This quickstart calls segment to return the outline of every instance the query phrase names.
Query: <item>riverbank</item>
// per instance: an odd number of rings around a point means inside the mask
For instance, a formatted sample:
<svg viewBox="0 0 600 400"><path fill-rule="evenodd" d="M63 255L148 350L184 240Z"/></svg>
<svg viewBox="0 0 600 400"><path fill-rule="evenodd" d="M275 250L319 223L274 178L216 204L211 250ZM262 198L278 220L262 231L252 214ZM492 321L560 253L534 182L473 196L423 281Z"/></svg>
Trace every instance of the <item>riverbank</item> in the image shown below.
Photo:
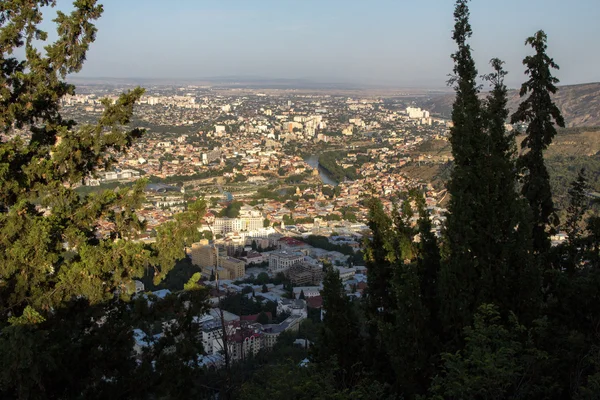
<svg viewBox="0 0 600 400"><path fill-rule="evenodd" d="M317 168L319 173L320 178L323 183L333 186L337 186L339 183L333 177L324 167L319 164L319 155L313 154L303 159L307 164L313 168Z"/></svg>

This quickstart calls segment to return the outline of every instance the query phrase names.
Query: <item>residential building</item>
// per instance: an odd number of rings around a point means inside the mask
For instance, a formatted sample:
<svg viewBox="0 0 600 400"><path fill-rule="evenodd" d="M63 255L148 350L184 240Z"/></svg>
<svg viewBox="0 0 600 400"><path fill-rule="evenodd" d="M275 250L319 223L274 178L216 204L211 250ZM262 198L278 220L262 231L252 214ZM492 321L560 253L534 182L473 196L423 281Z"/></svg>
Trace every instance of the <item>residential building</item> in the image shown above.
<svg viewBox="0 0 600 400"><path fill-rule="evenodd" d="M230 279L235 279L242 278L245 274L245 262L241 260L231 257L226 257L220 261L221 267L229 271Z"/></svg>
<svg viewBox="0 0 600 400"><path fill-rule="evenodd" d="M293 265L302 262L304 259L304 255L296 253L291 254L284 251L280 252L274 253L269 254L269 271L273 273L283 272Z"/></svg>
<svg viewBox="0 0 600 400"><path fill-rule="evenodd" d="M191 256L191 260L193 264L202 267L215 267L217 264L217 256L214 248L205 240L197 243L192 243Z"/></svg>

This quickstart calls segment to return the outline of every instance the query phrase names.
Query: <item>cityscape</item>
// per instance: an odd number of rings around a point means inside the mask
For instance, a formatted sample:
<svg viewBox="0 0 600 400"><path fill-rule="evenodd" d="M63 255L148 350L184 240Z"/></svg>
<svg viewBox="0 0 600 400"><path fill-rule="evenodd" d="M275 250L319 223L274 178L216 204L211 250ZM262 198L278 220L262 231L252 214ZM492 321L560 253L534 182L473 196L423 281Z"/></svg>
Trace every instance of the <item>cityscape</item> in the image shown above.
<svg viewBox="0 0 600 400"><path fill-rule="evenodd" d="M191 85L183 87L158 86L149 89L136 105L134 120L148 131L126 154L120 155L112 168L87 177L80 189L86 192L117 186L126 186L141 178L148 179L145 204L137 213L146 224L138 240L151 243L159 226L185 211L187 202L205 198L209 206L199 229L202 238L185 250L192 266L200 269L205 284L213 289L212 303L218 305L220 296L254 293L263 303L272 302L278 306L278 315L290 316L278 323L258 324L255 315L238 315L225 311L230 335L237 340L232 345L233 359L241 359L273 345L278 334L287 330L298 330L300 322L307 317L307 308L322 309L321 295L324 262L332 264L343 280L348 295L360 297L366 286L367 278L361 250L363 241L369 234L366 195L378 196L387 211L391 213L398 195L411 189L423 191L435 234L440 236L445 216L445 188L406 173L401 167L413 164L447 164L452 159L449 153L434 156L418 150L420 145L433 141L447 143L451 120L431 116L429 112L413 105L415 97L401 93L392 97L353 98L339 94L294 94L287 90L216 90L212 88ZM96 120L104 108L101 99L107 98L114 102L127 87L100 85L78 85L78 94L63 99L62 108L65 115L83 123ZM203 347L208 350L205 362L221 367L224 362L220 321L214 313L202 319ZM258 285L251 282L262 274L270 282L285 281L291 283L290 291L283 288L285 283ZM98 225L97 236L106 238L113 228L110 222ZM140 330L136 333L138 350L147 340ZM136 280L136 292L145 293L144 283ZM163 289L152 293L160 296L166 293ZM415 226L418 218L416 214L410 221Z"/></svg>
<svg viewBox="0 0 600 400"><path fill-rule="evenodd" d="M288 400L595 399L600 395L600 89L595 44L597 4L587 1L567 6L551 1L493 3L465 0L431 3L349 2L182 2L175 5L151 1L77 0L72 3L8 0L0 3L0 347L0 399L284 399ZM594 33L579 36L582 25Z"/></svg>

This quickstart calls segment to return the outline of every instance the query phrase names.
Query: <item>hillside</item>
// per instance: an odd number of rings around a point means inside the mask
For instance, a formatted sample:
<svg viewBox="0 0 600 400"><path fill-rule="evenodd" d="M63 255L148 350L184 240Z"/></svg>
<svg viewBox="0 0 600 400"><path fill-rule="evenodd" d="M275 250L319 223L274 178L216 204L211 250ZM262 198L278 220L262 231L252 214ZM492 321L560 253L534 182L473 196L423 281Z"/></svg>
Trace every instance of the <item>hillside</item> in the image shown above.
<svg viewBox="0 0 600 400"><path fill-rule="evenodd" d="M589 182L593 191L600 192L600 128L570 128L561 130L545 153L546 164L550 174L555 203L558 209L565 209L568 202L568 189L570 184L576 177L578 171L582 168L586 169ZM402 166L402 171L409 176L432 183L438 188L442 187L450 175L450 164L420 163L415 162ZM417 149L421 154L434 156L442 154L449 154L451 150L448 142L436 140L424 143ZM524 138L523 134L516 138L519 145Z"/></svg>
<svg viewBox="0 0 600 400"><path fill-rule="evenodd" d="M554 97L554 100L563 113L567 127L600 126L600 83L588 83L578 85L560 86L558 91ZM425 99L419 103L420 106L438 115L449 118L451 113L454 94L449 94ZM509 100L508 105L512 113L518 106L520 99L518 90L509 90Z"/></svg>

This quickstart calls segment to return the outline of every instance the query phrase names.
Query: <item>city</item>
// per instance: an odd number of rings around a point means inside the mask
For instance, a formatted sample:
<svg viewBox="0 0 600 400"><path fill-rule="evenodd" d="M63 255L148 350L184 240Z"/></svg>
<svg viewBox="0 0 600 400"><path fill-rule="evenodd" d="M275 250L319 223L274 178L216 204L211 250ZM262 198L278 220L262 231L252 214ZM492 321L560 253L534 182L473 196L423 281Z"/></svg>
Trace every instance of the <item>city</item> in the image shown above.
<svg viewBox="0 0 600 400"><path fill-rule="evenodd" d="M600 78L597 67L598 5L592 2L454 0L446 2L278 1L179 2L95 0L53 1L0 1L0 382L0 398L15 399L399 400L486 399L591 399L600 397Z"/></svg>
<svg viewBox="0 0 600 400"><path fill-rule="evenodd" d="M276 304L280 314L289 317L274 325L270 323L274 316L269 312L269 324L257 324L255 315L238 315L225 311L231 337L236 339L235 359L255 355L261 349L272 347L278 334L286 330L297 331L309 308L320 310L324 261L337 269L349 295L360 297L367 284L366 271L361 249L364 238L368 236L366 195L378 196L389 213L401 194L415 188L423 191L435 234L439 237L445 218L445 187L408 175L401 167L413 164L446 164L451 161L451 154L433 156L419 152L419 146L430 141L447 142L449 120L430 116L428 111L412 106L413 97L357 98L327 94L290 94L285 90L256 91L218 90L190 85L186 87L155 87L136 104L134 120L148 131L127 153L120 156L112 168L87 177L80 189L87 193L117 186L126 186L141 178L148 179L145 203L137 213L146 224L137 240L150 243L155 239L157 228L185 210L188 202L204 198L209 206L199 229L201 239L186 250L191 265L202 272L202 284L212 288L211 303L218 306L220 297L250 294L264 304ZM100 99L107 98L114 102L125 87L79 85L80 94L66 97L62 103L64 115L82 123L94 121L104 109ZM206 362L220 366L224 363L221 322L214 313L202 318L203 346L207 349ZM106 238L113 227L106 223L98 225L97 236ZM149 341L141 331L136 334L137 347ZM144 283L136 280L136 293L145 293ZM290 299L295 300L294 312L287 312ZM258 276L267 283L255 284ZM164 288L154 293L165 296ZM410 222L415 226L418 218L414 216Z"/></svg>

